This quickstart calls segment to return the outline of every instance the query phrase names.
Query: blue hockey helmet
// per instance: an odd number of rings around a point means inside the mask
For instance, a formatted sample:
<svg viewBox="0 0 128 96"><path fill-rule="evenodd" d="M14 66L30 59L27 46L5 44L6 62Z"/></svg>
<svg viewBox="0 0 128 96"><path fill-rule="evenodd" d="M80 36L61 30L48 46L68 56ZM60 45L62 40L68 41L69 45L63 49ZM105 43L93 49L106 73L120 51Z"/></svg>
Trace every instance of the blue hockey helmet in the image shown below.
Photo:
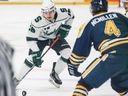
<svg viewBox="0 0 128 96"><path fill-rule="evenodd" d="M108 4L107 0L92 0L91 3L91 11L93 15L94 13L94 15L100 12L107 12L108 10Z"/></svg>

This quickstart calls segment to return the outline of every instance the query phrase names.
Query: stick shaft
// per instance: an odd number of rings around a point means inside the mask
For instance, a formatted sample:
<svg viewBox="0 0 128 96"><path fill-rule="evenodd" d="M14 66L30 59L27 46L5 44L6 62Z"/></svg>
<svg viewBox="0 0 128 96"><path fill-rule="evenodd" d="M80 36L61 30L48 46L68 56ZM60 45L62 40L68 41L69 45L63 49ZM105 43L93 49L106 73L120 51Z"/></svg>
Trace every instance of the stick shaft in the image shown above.
<svg viewBox="0 0 128 96"><path fill-rule="evenodd" d="M60 35L58 35L51 45L49 47L43 54L41 57L42 59L46 53L52 48L59 39L60 37Z"/></svg>

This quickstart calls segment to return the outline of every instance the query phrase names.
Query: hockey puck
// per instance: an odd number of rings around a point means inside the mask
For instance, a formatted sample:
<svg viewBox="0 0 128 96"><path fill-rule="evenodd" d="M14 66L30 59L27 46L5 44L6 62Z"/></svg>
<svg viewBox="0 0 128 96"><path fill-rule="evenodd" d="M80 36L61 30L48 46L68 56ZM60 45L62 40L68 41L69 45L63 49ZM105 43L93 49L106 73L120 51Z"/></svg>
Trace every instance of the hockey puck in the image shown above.
<svg viewBox="0 0 128 96"><path fill-rule="evenodd" d="M26 96L27 94L27 92L26 91L22 91L22 96Z"/></svg>

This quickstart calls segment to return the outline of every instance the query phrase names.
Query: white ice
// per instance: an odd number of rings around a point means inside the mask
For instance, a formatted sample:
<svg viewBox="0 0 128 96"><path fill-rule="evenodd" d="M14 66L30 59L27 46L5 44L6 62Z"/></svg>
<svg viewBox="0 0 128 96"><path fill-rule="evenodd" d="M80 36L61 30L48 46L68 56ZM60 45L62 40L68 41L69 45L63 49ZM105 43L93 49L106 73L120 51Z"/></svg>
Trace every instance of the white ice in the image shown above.
<svg viewBox="0 0 128 96"><path fill-rule="evenodd" d="M28 49L28 47L26 43L25 38L29 25L31 21L40 11L40 5L0 5L0 36L12 44L12 45L15 49L14 64L14 71L17 72L19 71L20 67L23 63L24 60L27 55ZM45 56L44 58L43 58L45 62L42 64L42 68L34 68L34 70L29 73L20 84L17 91L17 96L21 96L21 91L26 90L27 92L27 96L71 96L76 84L79 79L79 78L69 76L67 69L67 68L64 70L60 76L63 80L63 84L60 88L56 88L48 82L49 76L52 66L52 62L56 61L57 57L57 56L54 51L50 50ZM75 20L73 24L72 29L68 37L66 38L71 45L72 46L73 46L78 30L80 26L83 22L87 22L88 19L92 17L90 13L90 11L89 6L81 5L68 6L64 5L60 5L56 7L66 7L70 8L74 11L75 15ZM89 96L118 96L116 92L111 89L110 85L109 80L99 88L94 90L90 91ZM78 70L82 72L91 61L95 58L99 56L99 53L95 51L92 49L90 56L80 67ZM123 8L119 8L116 6L111 6L109 10L109 11L113 11L122 12L124 15L124 11Z"/></svg>

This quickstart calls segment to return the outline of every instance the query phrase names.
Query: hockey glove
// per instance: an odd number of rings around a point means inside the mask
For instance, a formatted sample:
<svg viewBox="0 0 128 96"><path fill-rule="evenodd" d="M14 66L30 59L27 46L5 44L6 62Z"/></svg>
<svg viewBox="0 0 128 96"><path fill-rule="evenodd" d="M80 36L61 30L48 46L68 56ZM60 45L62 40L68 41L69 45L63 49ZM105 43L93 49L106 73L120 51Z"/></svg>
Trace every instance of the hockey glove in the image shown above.
<svg viewBox="0 0 128 96"><path fill-rule="evenodd" d="M71 28L71 26L69 25L63 24L58 28L57 35L60 35L60 38L58 39L64 39L68 34Z"/></svg>
<svg viewBox="0 0 128 96"><path fill-rule="evenodd" d="M43 60L41 60L41 52L39 51L35 51L37 52L32 52L32 57L33 63L36 65L34 66L41 67L41 65L43 62Z"/></svg>
<svg viewBox="0 0 128 96"><path fill-rule="evenodd" d="M78 72L78 69L79 65L77 65L71 64L69 60L68 61L68 71L71 76L75 76L78 77L82 75L80 74L82 73Z"/></svg>

